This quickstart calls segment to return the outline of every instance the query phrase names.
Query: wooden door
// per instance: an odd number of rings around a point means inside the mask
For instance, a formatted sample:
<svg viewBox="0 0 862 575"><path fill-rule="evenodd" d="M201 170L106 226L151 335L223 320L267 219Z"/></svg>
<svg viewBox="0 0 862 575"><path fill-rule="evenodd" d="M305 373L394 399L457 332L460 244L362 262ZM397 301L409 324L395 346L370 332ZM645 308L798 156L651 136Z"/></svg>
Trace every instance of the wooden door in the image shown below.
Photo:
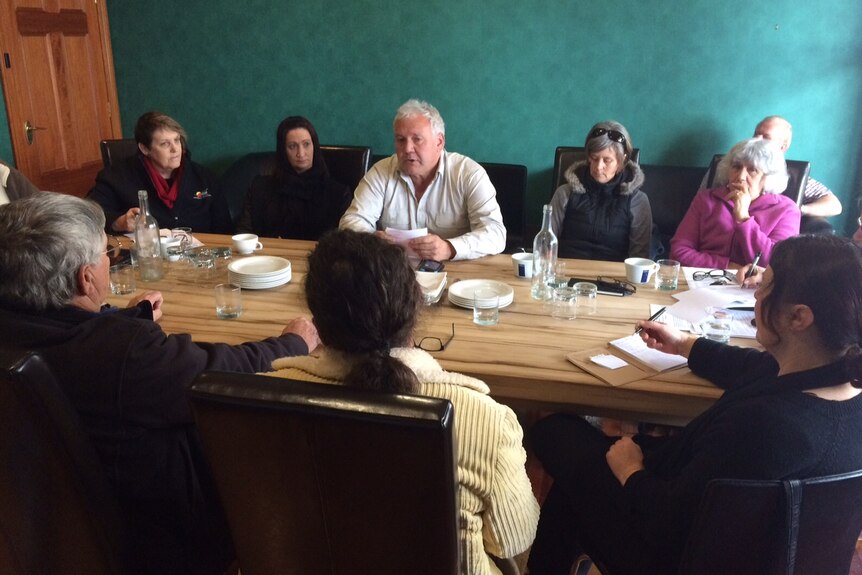
<svg viewBox="0 0 862 575"><path fill-rule="evenodd" d="M0 43L2 78L16 167L41 189L59 191L82 196L91 188L101 164L99 140L121 137L121 132L105 0L0 0Z"/></svg>

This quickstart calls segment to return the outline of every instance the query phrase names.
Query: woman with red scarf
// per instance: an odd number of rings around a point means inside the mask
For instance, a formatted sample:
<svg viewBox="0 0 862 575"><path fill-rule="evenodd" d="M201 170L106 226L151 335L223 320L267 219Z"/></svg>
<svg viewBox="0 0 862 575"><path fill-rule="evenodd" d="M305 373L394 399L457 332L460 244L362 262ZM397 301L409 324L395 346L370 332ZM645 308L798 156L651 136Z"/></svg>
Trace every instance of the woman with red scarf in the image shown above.
<svg viewBox="0 0 862 575"><path fill-rule="evenodd" d="M101 170L88 197L98 203L105 211L108 234L134 232L134 222L139 211L137 190L147 189L149 196L149 209L161 228L190 227L196 232L231 233L233 226L226 200L220 192L217 178L210 170L190 160L186 142L186 132L176 120L160 112L153 111L143 114L137 121L135 131L138 153Z"/></svg>

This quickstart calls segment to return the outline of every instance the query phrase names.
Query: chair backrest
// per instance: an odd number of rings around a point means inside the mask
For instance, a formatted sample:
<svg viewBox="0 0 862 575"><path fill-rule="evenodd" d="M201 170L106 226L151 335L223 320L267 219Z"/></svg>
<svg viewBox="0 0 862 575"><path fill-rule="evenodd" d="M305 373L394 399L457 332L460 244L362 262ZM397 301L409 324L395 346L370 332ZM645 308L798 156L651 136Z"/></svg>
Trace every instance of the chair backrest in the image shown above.
<svg viewBox="0 0 862 575"><path fill-rule="evenodd" d="M522 247L528 247L527 242L531 242L532 238L527 238L526 201L528 172L525 165L480 162L496 190L496 197L501 209L507 233L507 241L506 252L508 253Z"/></svg>
<svg viewBox="0 0 862 575"><path fill-rule="evenodd" d="M241 216L246 195L254 178L259 175L270 175L274 173L276 156L275 152L252 152L240 157L229 166L220 178L221 190L227 201L232 220L235 225Z"/></svg>
<svg viewBox="0 0 862 575"><path fill-rule="evenodd" d="M657 234L657 238L661 243L663 251L657 253L669 254L669 243L698 190L703 174L703 169L698 167L671 166L642 164L640 166L644 174L644 182L642 189L649 198L653 222Z"/></svg>
<svg viewBox="0 0 862 575"><path fill-rule="evenodd" d="M708 485L691 531L680 568L680 574L716 575L727 574L789 575L793 574L846 575L849 571L857 540L862 529L862 471L801 480L766 481L713 479Z"/></svg>
<svg viewBox="0 0 862 575"><path fill-rule="evenodd" d="M332 178L337 181L346 185L353 191L368 170L371 156L371 147L361 146L347 146L321 145L320 149Z"/></svg>
<svg viewBox="0 0 862 575"><path fill-rule="evenodd" d="M302 382L247 374L205 372L198 377L188 394L230 526L243 575L278 573L325 573L329 574L414 573L453 574L459 572L457 480L453 446L453 410L448 400L365 392L341 386Z"/></svg>
<svg viewBox="0 0 862 575"><path fill-rule="evenodd" d="M134 156L138 150L137 142L133 139L111 139L100 141L100 149L104 167L109 167L113 164L126 158Z"/></svg>
<svg viewBox="0 0 862 575"><path fill-rule="evenodd" d="M803 203L805 190L810 172L810 162L806 161L790 160L786 160L786 164L788 175L788 184L783 193L799 205ZM707 172L706 183L706 188L713 188L717 166L724 154L714 155Z"/></svg>
<svg viewBox="0 0 862 575"><path fill-rule="evenodd" d="M77 414L60 388L46 363L36 354L0 348L0 494L0 572L12 574L51 573L125 573L119 506L88 437L84 434Z"/></svg>
<svg viewBox="0 0 862 575"><path fill-rule="evenodd" d="M553 194L559 186L565 183L564 175L566 170L572 165L576 163L587 159L586 149L582 146L578 147L572 146L560 146L556 148L553 174L551 195ZM631 161L639 163L639 148L633 148Z"/></svg>

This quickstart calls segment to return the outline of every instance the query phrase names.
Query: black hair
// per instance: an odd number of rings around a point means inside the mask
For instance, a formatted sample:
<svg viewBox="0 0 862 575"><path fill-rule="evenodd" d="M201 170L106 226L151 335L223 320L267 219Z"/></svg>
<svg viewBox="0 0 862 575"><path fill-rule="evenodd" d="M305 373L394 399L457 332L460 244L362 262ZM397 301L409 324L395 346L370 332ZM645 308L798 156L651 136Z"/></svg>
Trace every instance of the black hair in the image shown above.
<svg viewBox="0 0 862 575"><path fill-rule="evenodd" d="M773 273L771 289L761 302L762 320L770 330L774 331L775 322L781 306L799 304L808 305L814 316L814 324L826 349L836 353L844 352L844 362L848 379L857 387L862 387L862 287L862 250L847 238L825 235L802 235L785 239L777 245L770 258L770 266Z"/></svg>
<svg viewBox="0 0 862 575"><path fill-rule="evenodd" d="M403 249L371 234L342 230L333 230L323 235L309 258L305 286L307 302L322 341L327 347L361 357L345 380L346 384L366 389L399 393L416 392L419 382L412 370L390 355L391 348L403 346L411 339L421 302L419 287Z"/></svg>

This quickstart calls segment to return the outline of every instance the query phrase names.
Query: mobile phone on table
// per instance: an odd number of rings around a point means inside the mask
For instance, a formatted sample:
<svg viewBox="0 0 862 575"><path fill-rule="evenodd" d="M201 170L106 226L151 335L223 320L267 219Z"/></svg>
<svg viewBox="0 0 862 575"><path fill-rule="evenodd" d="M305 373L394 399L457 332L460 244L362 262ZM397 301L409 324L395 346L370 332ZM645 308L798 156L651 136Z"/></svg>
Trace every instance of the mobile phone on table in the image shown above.
<svg viewBox="0 0 862 575"><path fill-rule="evenodd" d="M424 259L419 262L417 269L418 271L433 272L438 272L442 271L445 267L443 263L439 261L428 259Z"/></svg>

